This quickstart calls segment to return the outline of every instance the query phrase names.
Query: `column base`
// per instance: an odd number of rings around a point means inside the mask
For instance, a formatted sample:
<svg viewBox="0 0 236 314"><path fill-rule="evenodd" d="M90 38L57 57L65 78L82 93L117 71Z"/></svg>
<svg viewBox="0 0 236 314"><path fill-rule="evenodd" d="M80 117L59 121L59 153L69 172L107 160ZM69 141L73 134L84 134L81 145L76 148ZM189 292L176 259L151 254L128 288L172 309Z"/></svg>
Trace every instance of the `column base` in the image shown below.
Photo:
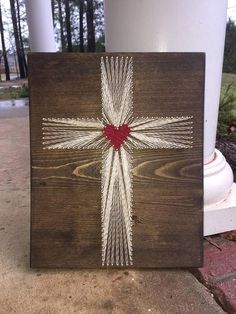
<svg viewBox="0 0 236 314"><path fill-rule="evenodd" d="M234 183L228 196L224 201L216 204L204 207L204 236L206 236L220 233L233 230L236 230L236 183Z"/></svg>
<svg viewBox="0 0 236 314"><path fill-rule="evenodd" d="M211 235L236 229L236 183L233 184L233 175L232 170L227 162L221 152L216 149L215 152L214 158L211 162L207 163L204 167L204 235Z"/></svg>

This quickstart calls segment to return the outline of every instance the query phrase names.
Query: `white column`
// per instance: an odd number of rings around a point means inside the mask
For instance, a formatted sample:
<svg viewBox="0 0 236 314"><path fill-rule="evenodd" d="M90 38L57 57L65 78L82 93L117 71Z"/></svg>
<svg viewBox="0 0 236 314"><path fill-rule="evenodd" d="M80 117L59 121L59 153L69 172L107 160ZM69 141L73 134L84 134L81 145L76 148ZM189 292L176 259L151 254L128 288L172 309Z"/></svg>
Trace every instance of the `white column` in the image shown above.
<svg viewBox="0 0 236 314"><path fill-rule="evenodd" d="M28 26L29 30L30 46L32 52L55 52L56 50L54 35L54 32L52 15L51 0L25 0L27 17Z"/></svg>
<svg viewBox="0 0 236 314"><path fill-rule="evenodd" d="M206 52L206 68L204 142L204 190L205 234L216 233L236 228L236 197L232 197L233 178L231 169L220 152L215 149L215 143L220 91L222 72L223 57L225 34L227 15L227 0L130 0L105 0L105 27L106 51L111 52ZM217 212L224 210L226 198L231 193L231 206L233 210L230 217L225 218L231 221L235 219L231 224L225 223L214 215L212 209L221 204Z"/></svg>

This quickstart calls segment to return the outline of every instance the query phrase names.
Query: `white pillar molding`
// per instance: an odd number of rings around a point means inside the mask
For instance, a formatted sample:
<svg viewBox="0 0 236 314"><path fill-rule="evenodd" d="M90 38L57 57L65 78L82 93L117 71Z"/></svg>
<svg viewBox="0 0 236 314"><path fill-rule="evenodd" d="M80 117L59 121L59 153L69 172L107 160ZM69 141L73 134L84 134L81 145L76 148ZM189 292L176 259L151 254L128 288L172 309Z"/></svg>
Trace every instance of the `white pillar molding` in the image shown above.
<svg viewBox="0 0 236 314"><path fill-rule="evenodd" d="M233 212L235 219L236 207L236 191L233 185L232 170L221 153L215 149L215 143L219 104L223 59L224 45L227 16L227 0L136 0L105 0L105 29L106 51L111 52L206 52L206 65L204 139L204 215L205 219L204 228L204 234L211 234L229 230L236 229L236 220L231 219ZM215 214L221 211L221 216ZM227 221L232 221L230 225ZM222 218L220 222L218 217ZM230 199L226 198L230 195Z"/></svg>
<svg viewBox="0 0 236 314"><path fill-rule="evenodd" d="M235 182L232 186L233 178L232 170L219 150L215 150L215 158L204 167L204 235L210 235L232 230L236 230L236 186Z"/></svg>
<svg viewBox="0 0 236 314"><path fill-rule="evenodd" d="M204 199L204 203L205 207L217 204L225 200L228 196L232 187L233 178L233 174L231 169L229 165L220 151L216 149L215 152L215 157L212 161L205 165L204 174L204 188L205 192Z"/></svg>
<svg viewBox="0 0 236 314"><path fill-rule="evenodd" d="M54 36L54 32L52 15L51 0L25 0L27 19L29 31L30 47L32 52L55 52L56 48Z"/></svg>

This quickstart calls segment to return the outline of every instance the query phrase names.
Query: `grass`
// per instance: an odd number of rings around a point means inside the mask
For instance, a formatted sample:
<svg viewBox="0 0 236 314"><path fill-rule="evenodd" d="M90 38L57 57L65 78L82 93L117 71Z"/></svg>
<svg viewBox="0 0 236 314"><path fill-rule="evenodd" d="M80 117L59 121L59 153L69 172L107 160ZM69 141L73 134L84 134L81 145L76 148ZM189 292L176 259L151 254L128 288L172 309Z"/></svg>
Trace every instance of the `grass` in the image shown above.
<svg viewBox="0 0 236 314"><path fill-rule="evenodd" d="M236 74L227 73L223 73L222 80L222 88L226 87L230 84L232 84L232 90L235 94L236 96Z"/></svg>
<svg viewBox="0 0 236 314"><path fill-rule="evenodd" d="M11 99L24 98L28 97L28 88L25 84L20 87L15 88L11 87L5 88L1 90L0 91L0 100Z"/></svg>
<svg viewBox="0 0 236 314"><path fill-rule="evenodd" d="M236 74L232 74L224 73L222 79L221 97L220 100L218 120L217 129L217 138L219 139L221 138L227 140L235 140L236 138L235 125L236 127Z"/></svg>
<svg viewBox="0 0 236 314"><path fill-rule="evenodd" d="M234 94L236 97L236 74L224 73L223 72L222 81L222 89L225 88L230 84L232 84L231 86L231 90ZM235 106L233 110L233 113L236 114L236 104L235 102Z"/></svg>

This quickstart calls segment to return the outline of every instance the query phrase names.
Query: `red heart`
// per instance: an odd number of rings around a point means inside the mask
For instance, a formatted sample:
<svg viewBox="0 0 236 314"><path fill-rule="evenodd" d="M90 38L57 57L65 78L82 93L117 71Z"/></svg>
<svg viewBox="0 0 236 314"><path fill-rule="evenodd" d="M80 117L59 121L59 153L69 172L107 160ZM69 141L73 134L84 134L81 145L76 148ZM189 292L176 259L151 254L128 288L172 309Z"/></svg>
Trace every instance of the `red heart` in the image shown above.
<svg viewBox="0 0 236 314"><path fill-rule="evenodd" d="M128 136L131 130L127 124L124 124L116 128L114 125L106 125L103 130L103 132L105 136L116 150L119 150L121 146L124 142Z"/></svg>

